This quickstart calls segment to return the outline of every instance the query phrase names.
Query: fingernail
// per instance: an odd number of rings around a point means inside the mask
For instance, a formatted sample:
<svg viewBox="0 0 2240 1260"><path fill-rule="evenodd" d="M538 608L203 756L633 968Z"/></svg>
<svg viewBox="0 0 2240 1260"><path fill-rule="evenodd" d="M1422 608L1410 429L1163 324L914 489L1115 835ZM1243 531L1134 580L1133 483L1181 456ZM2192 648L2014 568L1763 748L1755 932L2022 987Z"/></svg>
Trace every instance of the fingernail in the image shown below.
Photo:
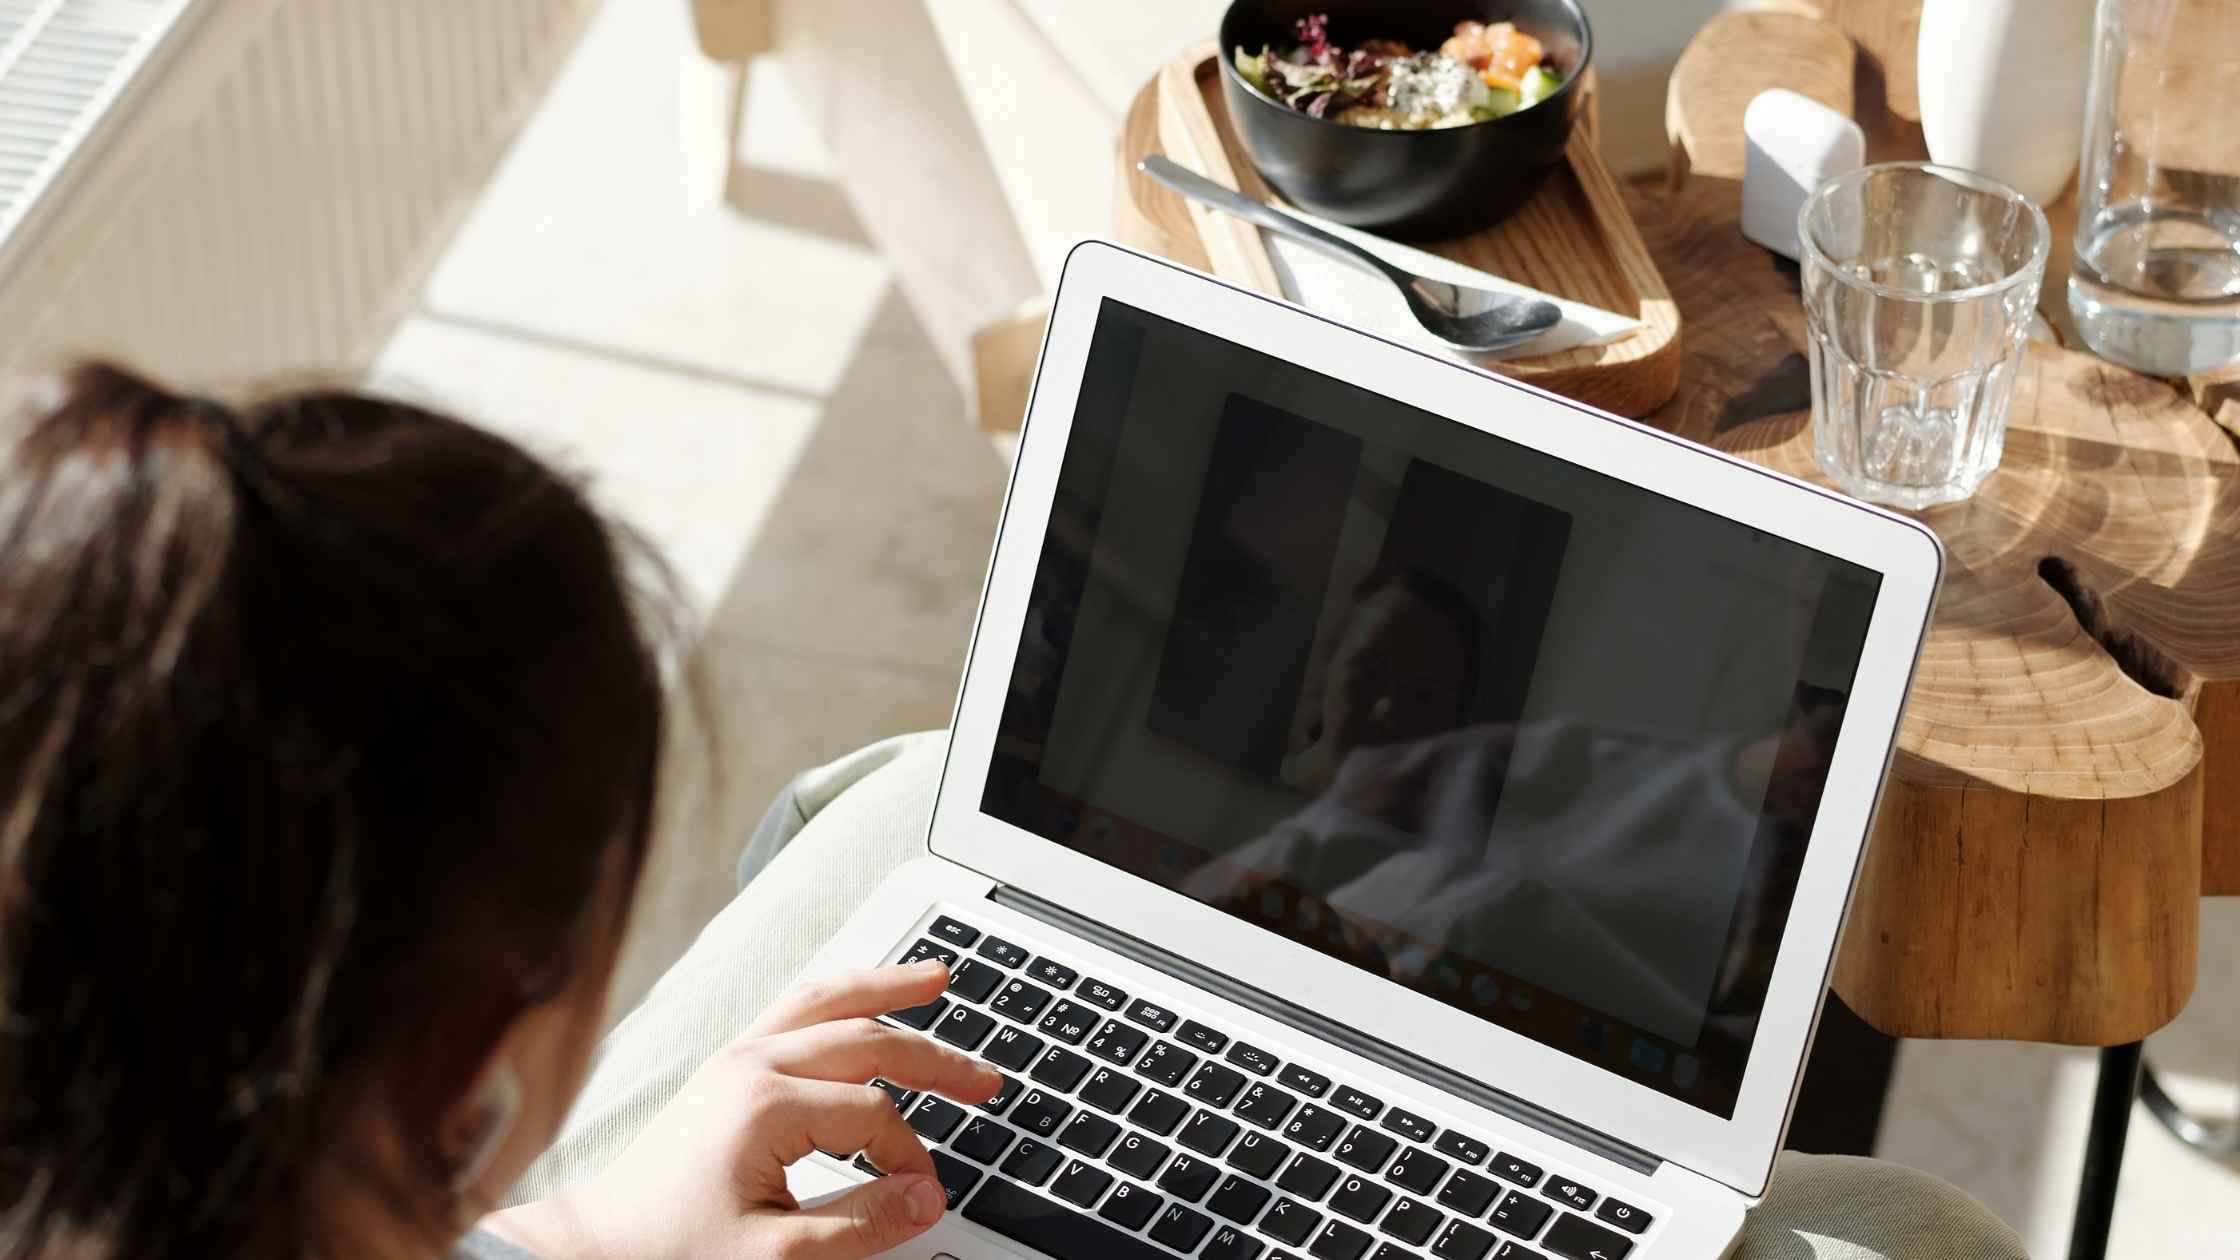
<svg viewBox="0 0 2240 1260"><path fill-rule="evenodd" d="M918 972L930 974L946 970L946 964L937 958L927 958L913 965Z"/></svg>
<svg viewBox="0 0 2240 1260"><path fill-rule="evenodd" d="M928 1225L938 1220L946 1209L946 1198L943 1191L932 1178L921 1177L914 1180L906 1192L907 1204L912 1222L919 1225Z"/></svg>

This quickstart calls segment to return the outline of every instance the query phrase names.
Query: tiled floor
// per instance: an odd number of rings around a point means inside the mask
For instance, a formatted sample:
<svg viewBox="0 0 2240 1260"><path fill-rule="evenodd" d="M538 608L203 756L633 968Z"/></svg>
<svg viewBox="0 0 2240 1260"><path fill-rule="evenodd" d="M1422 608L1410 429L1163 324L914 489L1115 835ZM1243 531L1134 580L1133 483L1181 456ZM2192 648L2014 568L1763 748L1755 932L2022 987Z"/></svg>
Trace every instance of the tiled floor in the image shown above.
<svg viewBox="0 0 2240 1260"><path fill-rule="evenodd" d="M963 399L856 222L774 67L757 71L742 164L724 201L713 110L721 88L691 54L680 0L612 0L435 276L422 307L383 357L381 380L480 417L583 470L601 499L661 548L695 606L693 664L719 728L718 756L694 736L674 763L673 801L617 996L639 993L730 893L734 851L772 792L792 772L880 736L945 723L1002 489L1003 466L969 424ZM1901 1053L1881 1153L1952 1178L2022 1230L2036 1256L2062 1256L2092 1081L2090 1052L1992 1043L1909 1043ZM2240 1257L2240 1171L2184 1152L2140 1113L2134 1123L2114 1256ZM2194 1006L2149 1046L2175 1092L2209 1115L2232 1116L2240 1061L2240 900L2211 904Z"/></svg>
<svg viewBox="0 0 2240 1260"><path fill-rule="evenodd" d="M969 420L964 400L863 235L775 64L755 67L739 164L724 196L717 74L693 53L681 0L615 0L607 5L432 278L423 302L380 359L376 381L479 418L588 475L597 498L650 539L675 571L689 606L690 675L716 732L689 729L671 762L666 821L616 989L618 1010L642 992L732 892L732 861L763 806L791 773L890 734L947 723L1006 469Z"/></svg>

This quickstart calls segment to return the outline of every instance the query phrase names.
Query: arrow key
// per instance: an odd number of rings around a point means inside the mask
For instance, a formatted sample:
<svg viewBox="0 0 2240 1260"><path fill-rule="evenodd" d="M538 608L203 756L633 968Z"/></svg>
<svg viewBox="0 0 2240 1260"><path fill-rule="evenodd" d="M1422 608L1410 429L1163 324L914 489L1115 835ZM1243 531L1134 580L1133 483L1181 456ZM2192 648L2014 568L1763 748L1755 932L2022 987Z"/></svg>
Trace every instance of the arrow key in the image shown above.
<svg viewBox="0 0 2240 1260"><path fill-rule="evenodd" d="M1624 1260L1634 1246L1631 1240L1583 1217L1563 1212L1540 1242L1550 1251L1568 1260Z"/></svg>

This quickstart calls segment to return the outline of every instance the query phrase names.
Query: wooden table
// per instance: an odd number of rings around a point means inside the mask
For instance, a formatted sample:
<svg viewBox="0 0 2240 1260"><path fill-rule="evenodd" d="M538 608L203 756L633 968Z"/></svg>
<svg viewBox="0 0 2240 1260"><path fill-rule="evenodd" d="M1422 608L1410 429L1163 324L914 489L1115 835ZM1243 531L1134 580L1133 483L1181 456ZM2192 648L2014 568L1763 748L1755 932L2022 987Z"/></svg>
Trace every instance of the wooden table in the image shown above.
<svg viewBox="0 0 2240 1260"><path fill-rule="evenodd" d="M1949 569L1834 981L1839 992L1867 1020L1891 1035L2113 1045L2137 1041L2174 1018L2192 992L2200 895L2240 891L2240 661L2240 463L2230 438L2184 391L2053 345L2032 344L2015 400L2003 466L1971 500L1922 513L1948 545ZM1651 423L1815 480L1807 433L1808 381L1796 267L1741 239L1737 230L1743 107L1762 89L1788 86L1862 118L1874 160L1921 155L1918 128L1887 108L1888 84L1857 89L1854 45L1836 25L1796 13L1723 14L1684 53L1669 90L1672 179L1630 189L1634 212L1680 306L1688 340L1679 394ZM2063 308L2068 233L2059 227L2044 306Z"/></svg>

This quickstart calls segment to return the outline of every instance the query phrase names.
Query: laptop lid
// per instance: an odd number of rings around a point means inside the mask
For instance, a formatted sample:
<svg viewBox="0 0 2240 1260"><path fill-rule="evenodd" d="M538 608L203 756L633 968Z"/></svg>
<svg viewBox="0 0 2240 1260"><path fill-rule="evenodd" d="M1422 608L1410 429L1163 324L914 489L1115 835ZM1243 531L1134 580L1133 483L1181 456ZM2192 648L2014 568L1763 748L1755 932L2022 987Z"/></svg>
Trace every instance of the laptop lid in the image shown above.
<svg viewBox="0 0 2240 1260"><path fill-rule="evenodd" d="M1935 536L1912 522L1503 379L1392 344L1164 262L1091 241L1070 255L1055 304L969 660L929 843L934 852L1750 1194L1762 1193L1780 1142L1943 563Z"/></svg>

